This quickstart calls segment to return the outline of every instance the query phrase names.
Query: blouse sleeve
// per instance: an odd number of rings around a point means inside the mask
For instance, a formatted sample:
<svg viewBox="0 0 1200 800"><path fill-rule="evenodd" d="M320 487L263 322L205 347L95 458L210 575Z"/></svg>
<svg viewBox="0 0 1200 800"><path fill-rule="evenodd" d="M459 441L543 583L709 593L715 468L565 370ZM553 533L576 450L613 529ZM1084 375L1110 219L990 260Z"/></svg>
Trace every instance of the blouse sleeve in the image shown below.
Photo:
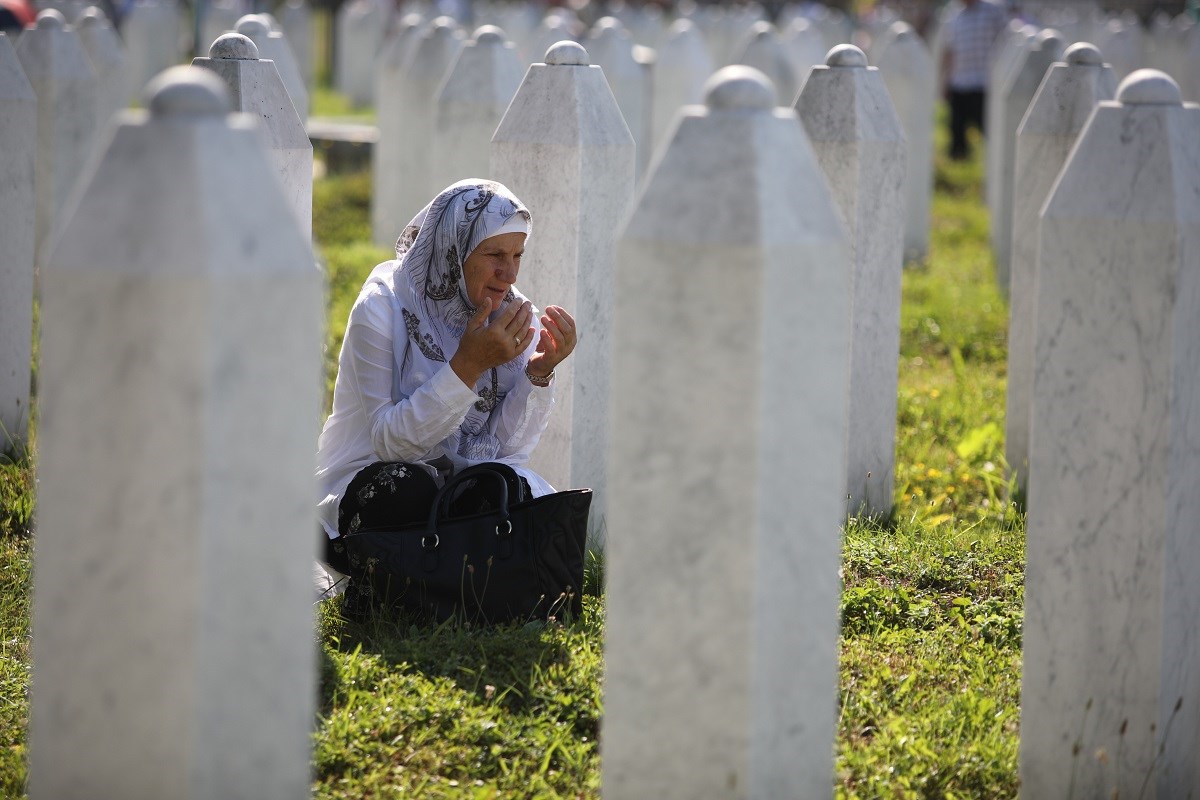
<svg viewBox="0 0 1200 800"><path fill-rule="evenodd" d="M466 386L447 363L443 364L411 395L393 404L392 391L395 362L390 321L380 309L380 303L358 303L350 314L340 367L346 377L368 423L372 445L377 456L386 461L417 461L450 435L462 422L470 408L479 398L473 390Z"/></svg>

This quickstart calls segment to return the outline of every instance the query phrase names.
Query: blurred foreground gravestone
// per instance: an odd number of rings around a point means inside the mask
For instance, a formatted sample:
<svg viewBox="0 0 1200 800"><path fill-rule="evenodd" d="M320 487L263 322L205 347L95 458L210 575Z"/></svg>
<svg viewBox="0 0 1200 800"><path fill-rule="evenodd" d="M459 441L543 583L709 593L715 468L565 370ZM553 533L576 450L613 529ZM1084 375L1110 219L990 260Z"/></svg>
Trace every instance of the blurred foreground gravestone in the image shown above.
<svg viewBox="0 0 1200 800"><path fill-rule="evenodd" d="M1064 63L1056 63L1049 69L1017 132L1015 152L1013 221L1008 352L1006 435L1006 462L1016 475L1018 491L1023 494L1028 486L1029 419L1034 366L1035 294L1037 287L1038 215L1077 138L1098 102L1113 98L1117 85L1112 69L1102 61L1101 53L1090 43L1076 43L1067 50Z"/></svg>
<svg viewBox="0 0 1200 800"><path fill-rule="evenodd" d="M827 64L814 67L796 103L796 109L830 187L849 236L851 251L850 304L847 310L851 322L849 406L845 484L847 513L887 517L892 508L898 375L904 213L903 196L906 151L903 133L878 69L867 65L865 53L853 45L838 45L828 53Z"/></svg>
<svg viewBox="0 0 1200 800"><path fill-rule="evenodd" d="M849 247L829 189L793 110L776 106L776 95L765 75L737 65L713 75L705 107L687 107L673 138L654 165L619 240L611 406L613 471L610 486L602 778L604 800L832 797L836 709L840 539L849 352Z"/></svg>
<svg viewBox="0 0 1200 800"><path fill-rule="evenodd" d="M1119 797L1179 798L1200 796L1200 579L1200 493L1195 485L1200 466L1200 106L1181 106L1178 86L1161 72L1141 69L1120 83L1116 101L1101 102L1083 130L1045 204L1041 221L1030 458L1020 760L1022 793L1032 798Z"/></svg>
<svg viewBox="0 0 1200 800"><path fill-rule="evenodd" d="M42 271L38 533L34 587L30 786L32 798L307 798L315 695L315 653L311 599L313 454L321 396L322 283L309 246L282 195L253 119L230 111L223 84L209 72L183 66L158 77L148 88L150 112L125 112Z"/></svg>
<svg viewBox="0 0 1200 800"><path fill-rule="evenodd" d="M714 70L713 61L702 36L690 20L678 19L670 26L666 39L657 51L657 61L652 72L652 106L651 117L653 133L648 158L663 145L682 106L703 102L703 86Z"/></svg>
<svg viewBox="0 0 1200 800"><path fill-rule="evenodd" d="M184 23L182 11L182 4L178 5L170 0L133 0L121 23L120 33L126 48L130 72L130 95L137 95L148 81L165 69L179 64L186 54L183 39Z"/></svg>
<svg viewBox="0 0 1200 800"><path fill-rule="evenodd" d="M600 68L589 64L586 49L572 42L560 42L546 52L546 63L531 66L491 140L491 174L520 197L533 214L534 230L525 253L520 280L521 289L537 306L560 305L576 319L579 343L573 355L556 368L556 408L529 465L557 488L586 487L594 489L591 524L593 546L602 546L606 507L606 476L614 269L616 233L632 199L635 179L635 144Z"/></svg>

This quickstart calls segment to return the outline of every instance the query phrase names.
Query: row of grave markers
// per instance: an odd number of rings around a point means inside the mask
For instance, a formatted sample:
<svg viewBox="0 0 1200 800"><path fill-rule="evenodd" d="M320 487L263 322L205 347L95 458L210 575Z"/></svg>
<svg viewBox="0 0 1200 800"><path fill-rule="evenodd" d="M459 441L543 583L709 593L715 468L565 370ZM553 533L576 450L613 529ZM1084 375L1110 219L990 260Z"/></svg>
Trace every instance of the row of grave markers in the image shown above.
<svg viewBox="0 0 1200 800"><path fill-rule="evenodd" d="M855 384L857 345L889 349L890 321L871 332L863 318L899 310L901 138L836 140L869 113L883 130L899 130L879 76L856 48L837 48L807 81L794 111L780 107L772 85L751 69L725 71L709 83L705 106L686 109L635 203L633 140L600 71L578 45L559 44L527 76L492 140L492 173L529 203L539 221L522 285L566 298L596 327L582 326L578 376L559 378L565 438L548 431L545 457L579 468L578 443L608 441L608 596L604 788L609 796L829 796L836 687L838 525L845 514L857 385L889 395L894 425L895 382ZM155 89L146 114L127 117L88 176L75 211L42 268L42 407L31 790L56 798L99 784L128 795L296 797L306 787L308 705L296 702L311 684L311 619L304 609L311 514L311 453L319 395L320 288L301 223L250 117L225 117L229 94L255 88L242 61L253 62L252 42L231 36L209 51L209 75L167 76ZM1062 764L1103 747L1122 761L1116 781L1082 763L1074 781L1086 796L1153 783L1161 797L1197 792L1198 687L1194 528L1196 303L1200 109L1181 104L1178 88L1165 75L1137 73L1090 116L1041 213L1035 296L1028 579L1022 765L1024 787L1035 796L1064 797ZM853 151L851 173L833 179L824 150ZM1094 51L1078 47L1065 67L1096 67ZM134 671L123 656L133 647L148 654Z"/></svg>

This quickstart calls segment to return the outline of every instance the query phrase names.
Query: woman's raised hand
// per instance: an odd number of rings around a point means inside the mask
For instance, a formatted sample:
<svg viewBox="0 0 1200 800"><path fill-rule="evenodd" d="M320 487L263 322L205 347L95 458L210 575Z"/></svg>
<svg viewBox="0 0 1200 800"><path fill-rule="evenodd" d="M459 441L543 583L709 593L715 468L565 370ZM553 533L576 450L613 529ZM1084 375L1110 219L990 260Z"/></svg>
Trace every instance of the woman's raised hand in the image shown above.
<svg viewBox="0 0 1200 800"><path fill-rule="evenodd" d="M473 388L485 371L512 360L526 349L535 330L531 325L532 317L531 302L509 303L491 323L487 321L492 305L491 298L485 296L480 303L473 317L469 320L456 352L449 362L451 367L467 386Z"/></svg>
<svg viewBox="0 0 1200 800"><path fill-rule="evenodd" d="M565 309L557 306L547 306L541 320L543 328L535 353L530 359L527 369L528 373L537 377L547 377L552 373L555 367L571 354L578 340L575 321Z"/></svg>

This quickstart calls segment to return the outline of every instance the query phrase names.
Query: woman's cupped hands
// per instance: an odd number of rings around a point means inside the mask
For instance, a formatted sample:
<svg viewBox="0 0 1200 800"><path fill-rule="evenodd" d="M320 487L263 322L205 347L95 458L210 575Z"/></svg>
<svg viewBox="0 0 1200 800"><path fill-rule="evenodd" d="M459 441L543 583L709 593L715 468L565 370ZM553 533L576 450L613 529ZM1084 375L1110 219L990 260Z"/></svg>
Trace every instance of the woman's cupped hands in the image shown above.
<svg viewBox="0 0 1200 800"><path fill-rule="evenodd" d="M457 351L450 361L450 366L466 385L473 387L485 371L514 359L527 349L537 329L532 325L533 311L530 301L507 303L494 320L487 322L492 310L492 299L485 297L479 304L474 315L468 322ZM542 327L536 349L527 367L530 374L544 378L572 352L577 341L577 333L574 320L564 309L556 306L548 306L541 318Z"/></svg>

